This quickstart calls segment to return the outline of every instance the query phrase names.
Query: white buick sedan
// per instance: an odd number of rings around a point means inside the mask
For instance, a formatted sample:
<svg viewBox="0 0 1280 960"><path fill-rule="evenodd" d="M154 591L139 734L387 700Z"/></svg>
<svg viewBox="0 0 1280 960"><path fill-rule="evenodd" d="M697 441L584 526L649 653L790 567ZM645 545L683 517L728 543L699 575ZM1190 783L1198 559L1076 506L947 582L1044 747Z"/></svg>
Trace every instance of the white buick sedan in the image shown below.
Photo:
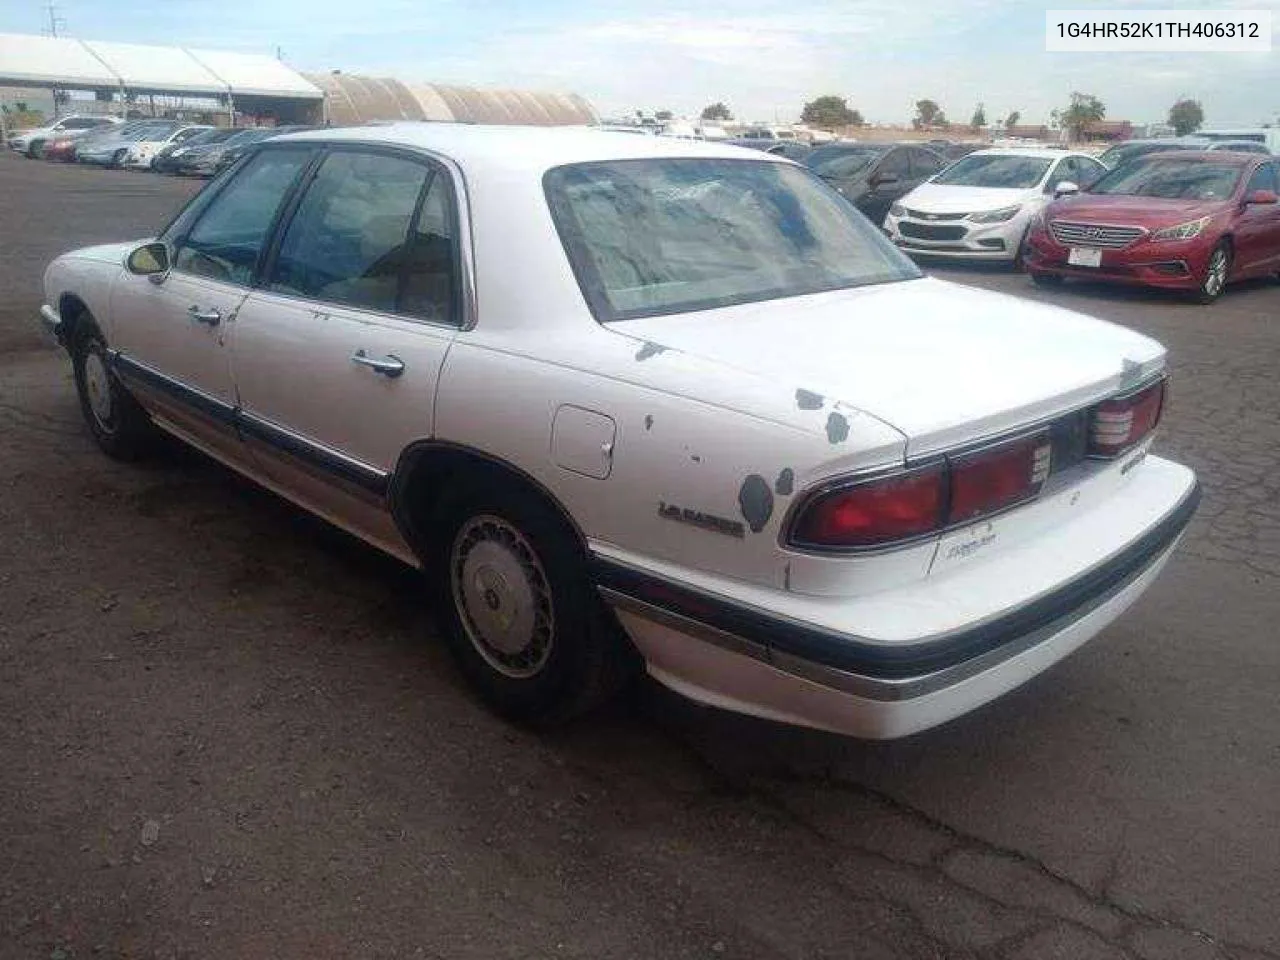
<svg viewBox="0 0 1280 960"><path fill-rule="evenodd" d="M939 724L1017 687L1097 634L1150 586L1193 513L1199 493L1192 471L1148 453L1165 395L1165 350L1145 336L1075 313L926 278L846 201L793 162L727 146L592 131L428 124L313 132L266 141L203 191L154 240L85 248L55 259L45 275L44 320L70 352L82 409L96 442L112 457L135 456L159 428L424 572L443 629L465 675L505 715L534 722L563 718L600 701L641 662L658 681L704 704L864 737L895 738Z"/></svg>

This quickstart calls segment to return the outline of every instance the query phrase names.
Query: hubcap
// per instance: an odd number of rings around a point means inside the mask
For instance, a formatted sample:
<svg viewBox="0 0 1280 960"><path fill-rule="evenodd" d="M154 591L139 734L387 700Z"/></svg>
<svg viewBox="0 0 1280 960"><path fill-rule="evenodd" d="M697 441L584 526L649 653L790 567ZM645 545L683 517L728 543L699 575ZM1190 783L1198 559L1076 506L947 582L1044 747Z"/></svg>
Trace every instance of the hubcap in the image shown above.
<svg viewBox="0 0 1280 960"><path fill-rule="evenodd" d="M112 417L112 396L109 376L102 358L98 353L90 353L86 358L84 364L84 379L90 407L95 418L104 429L110 429Z"/></svg>
<svg viewBox="0 0 1280 960"><path fill-rule="evenodd" d="M1227 259L1225 251L1219 249L1212 255L1204 285L1205 292L1210 295L1217 295L1222 289L1225 284L1227 265Z"/></svg>
<svg viewBox="0 0 1280 960"><path fill-rule="evenodd" d="M485 515L472 518L457 533L451 555L450 574L453 599L471 644L492 667L510 678L532 677L546 665L553 643L553 610L550 588L537 554L518 530L499 517Z"/></svg>

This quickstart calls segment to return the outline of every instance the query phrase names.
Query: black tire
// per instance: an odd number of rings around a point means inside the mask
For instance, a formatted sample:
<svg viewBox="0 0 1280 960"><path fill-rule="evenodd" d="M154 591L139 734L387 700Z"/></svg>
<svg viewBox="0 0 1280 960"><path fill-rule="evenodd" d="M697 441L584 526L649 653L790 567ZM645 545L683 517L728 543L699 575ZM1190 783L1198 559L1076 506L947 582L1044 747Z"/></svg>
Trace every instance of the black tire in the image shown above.
<svg viewBox="0 0 1280 960"><path fill-rule="evenodd" d="M638 672L639 658L591 583L580 541L567 523L538 497L502 478L466 476L440 506L427 536L426 566L441 629L462 672L479 696L500 715L531 726L560 723L587 712L621 691ZM490 641L494 639L514 649L504 650Z"/></svg>
<svg viewBox="0 0 1280 960"><path fill-rule="evenodd" d="M1021 273L1028 272L1026 267L1025 258L1027 243L1030 231L1030 225L1028 225L1021 236L1015 255L1012 262L1012 270L1016 273Z"/></svg>
<svg viewBox="0 0 1280 960"><path fill-rule="evenodd" d="M1047 288L1054 287L1060 287L1063 283L1063 277L1057 274L1045 273L1032 273L1031 277L1034 283L1038 286Z"/></svg>
<svg viewBox="0 0 1280 960"><path fill-rule="evenodd" d="M109 166L116 169L121 168L128 153L127 149L120 149L115 152L112 157Z"/></svg>
<svg viewBox="0 0 1280 960"><path fill-rule="evenodd" d="M1215 246L1206 265L1205 273L1195 294L1195 298L1198 303L1207 305L1217 300L1225 290L1231 269L1232 253L1230 242L1224 239Z"/></svg>
<svg viewBox="0 0 1280 960"><path fill-rule="evenodd" d="M154 438L154 428L145 412L112 371L107 356L107 348L101 334L91 321L83 320L77 325L70 347L74 376L82 414L97 445L107 455L120 460L134 460L148 451Z"/></svg>

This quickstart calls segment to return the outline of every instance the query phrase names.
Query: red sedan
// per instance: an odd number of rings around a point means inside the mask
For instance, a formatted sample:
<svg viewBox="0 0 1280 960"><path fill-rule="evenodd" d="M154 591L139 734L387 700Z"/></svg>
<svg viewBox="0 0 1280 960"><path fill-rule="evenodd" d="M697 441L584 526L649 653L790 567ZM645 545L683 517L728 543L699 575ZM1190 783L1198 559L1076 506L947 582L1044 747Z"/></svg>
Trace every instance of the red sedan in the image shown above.
<svg viewBox="0 0 1280 960"><path fill-rule="evenodd" d="M1280 273L1280 160L1252 154L1175 152L1152 155L1115 168L1084 191L1061 196L1046 207L1029 228L1026 268L1038 284L1060 283L1067 276L1192 291L1205 304L1217 298L1230 281Z"/></svg>

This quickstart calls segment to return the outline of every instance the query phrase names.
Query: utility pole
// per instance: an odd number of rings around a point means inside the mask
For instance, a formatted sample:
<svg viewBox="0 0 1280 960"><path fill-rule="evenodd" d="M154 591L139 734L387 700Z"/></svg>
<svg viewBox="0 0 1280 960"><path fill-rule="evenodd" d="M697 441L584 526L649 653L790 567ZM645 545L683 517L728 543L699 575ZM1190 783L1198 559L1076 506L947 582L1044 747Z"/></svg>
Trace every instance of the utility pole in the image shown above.
<svg viewBox="0 0 1280 960"><path fill-rule="evenodd" d="M60 27L65 27L67 21L58 14L55 0L47 0L46 7L49 22L44 32L52 38L58 38ZM59 115L61 104L61 91L57 88L51 88L51 94L53 98L53 111L55 120Z"/></svg>

